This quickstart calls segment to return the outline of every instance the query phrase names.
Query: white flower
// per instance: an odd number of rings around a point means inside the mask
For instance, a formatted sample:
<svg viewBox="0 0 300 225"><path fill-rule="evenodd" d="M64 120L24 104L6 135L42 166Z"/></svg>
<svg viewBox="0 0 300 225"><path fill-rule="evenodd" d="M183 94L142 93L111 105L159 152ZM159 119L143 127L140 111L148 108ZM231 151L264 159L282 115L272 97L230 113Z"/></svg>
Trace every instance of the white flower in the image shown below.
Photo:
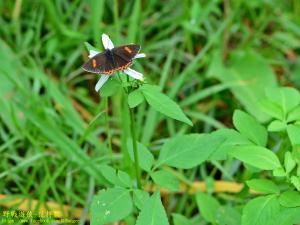
<svg viewBox="0 0 300 225"><path fill-rule="evenodd" d="M135 79L139 80L143 80L143 74L136 71L128 67L129 68L124 69L123 72ZM102 42L104 49L110 49L110 50L114 48L114 46L108 35L104 34L102 34ZM109 75L101 74L101 76L95 87L95 90L98 92L111 75ZM92 50L89 51L89 56L87 57L91 58L98 54L99 52ZM134 59L138 58L142 58L146 56L144 53L138 53L134 58Z"/></svg>

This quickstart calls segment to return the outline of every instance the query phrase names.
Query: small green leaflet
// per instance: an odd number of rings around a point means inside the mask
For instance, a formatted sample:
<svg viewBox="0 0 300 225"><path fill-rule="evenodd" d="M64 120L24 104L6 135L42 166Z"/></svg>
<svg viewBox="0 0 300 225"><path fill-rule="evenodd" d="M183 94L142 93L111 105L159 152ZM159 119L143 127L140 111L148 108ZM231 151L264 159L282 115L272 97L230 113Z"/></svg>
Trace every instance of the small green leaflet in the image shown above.
<svg viewBox="0 0 300 225"><path fill-rule="evenodd" d="M151 174L151 178L153 179L154 183L155 183L160 186L166 188L171 191L175 191L173 192L179 191L180 183L180 182L177 177L174 176L171 172L163 170L159 170Z"/></svg>
<svg viewBox="0 0 300 225"><path fill-rule="evenodd" d="M286 115L300 103L300 95L298 91L296 89L288 87L279 87L281 88L275 87L271 87L273 88L267 88L266 91L266 95L268 99L274 103L279 105L281 108L283 112L284 117L286 117Z"/></svg>
<svg viewBox="0 0 300 225"><path fill-rule="evenodd" d="M277 185L270 180L264 179L254 179L246 181L247 185L252 189L259 192L267 194L277 194L281 191L280 190Z"/></svg>
<svg viewBox="0 0 300 225"><path fill-rule="evenodd" d="M141 91L139 90L141 89L136 89L138 90L135 90L128 95L128 104L130 108L133 108L137 106L143 102L144 101L144 97Z"/></svg>
<svg viewBox="0 0 300 225"><path fill-rule="evenodd" d="M91 206L91 225L97 225L109 223L119 220L123 219L131 213L132 209L132 202L129 190L118 187L113 188L105 190L107 191L102 192L98 195L94 196Z"/></svg>
<svg viewBox="0 0 300 225"><path fill-rule="evenodd" d="M191 126L193 125L191 121L183 112L177 103L175 102L166 95L160 92L160 88L159 87L154 85L145 84L140 88L147 102L157 111L167 116L176 120L178 120L187 124Z"/></svg>
<svg viewBox="0 0 300 225"><path fill-rule="evenodd" d="M272 170L281 167L278 157L271 151L269 149L262 147L253 145L249 145L247 146L235 146L230 152L229 150L229 154L238 159L255 167L265 170Z"/></svg>
<svg viewBox="0 0 300 225"><path fill-rule="evenodd" d="M267 131L264 126L260 125L256 119L248 114L242 111L238 110L234 111L233 120L234 125L239 132L253 142L261 146L265 146L267 141Z"/></svg>
<svg viewBox="0 0 300 225"><path fill-rule="evenodd" d="M219 209L221 206L220 204L215 198L208 194L201 192L200 192L196 194L196 200L200 213L207 222L210 222L214 224L217 223L217 213Z"/></svg>
<svg viewBox="0 0 300 225"><path fill-rule="evenodd" d="M139 167L148 172L150 171L154 161L154 158L151 152L142 144L138 142L137 141L137 146L139 158ZM132 143L132 139L129 138L127 141L127 147L130 159L134 162L134 155Z"/></svg>
<svg viewBox="0 0 300 225"><path fill-rule="evenodd" d="M157 163L157 167L164 165L168 165L177 168L189 169L200 164L209 158L212 153L223 143L225 139L220 136L208 134L191 134L189 135L178 136L173 138L164 144L161 150L159 158Z"/></svg>
<svg viewBox="0 0 300 225"><path fill-rule="evenodd" d="M136 223L136 225L169 225L169 224L166 213L161 201L160 196L160 194L157 190L151 197L148 201L144 202L144 206L142 210L139 214Z"/></svg>

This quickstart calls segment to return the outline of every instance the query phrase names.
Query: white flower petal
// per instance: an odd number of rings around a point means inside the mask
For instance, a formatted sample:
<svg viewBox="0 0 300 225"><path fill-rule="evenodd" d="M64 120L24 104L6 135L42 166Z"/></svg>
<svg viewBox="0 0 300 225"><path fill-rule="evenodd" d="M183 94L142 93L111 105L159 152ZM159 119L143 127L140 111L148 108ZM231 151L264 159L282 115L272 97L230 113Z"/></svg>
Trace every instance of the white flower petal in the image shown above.
<svg viewBox="0 0 300 225"><path fill-rule="evenodd" d="M101 52L93 51L95 50L90 50L89 52L89 56L87 57L91 58L100 53Z"/></svg>
<svg viewBox="0 0 300 225"><path fill-rule="evenodd" d="M139 58L143 58L147 56L146 55L145 53L141 53L137 54L134 58L135 59Z"/></svg>
<svg viewBox="0 0 300 225"><path fill-rule="evenodd" d="M102 43L105 49L113 49L114 47L114 46L108 35L104 34L102 34Z"/></svg>
<svg viewBox="0 0 300 225"><path fill-rule="evenodd" d="M122 71L135 79L141 80L145 79L143 78L143 74L129 68L126 69Z"/></svg>
<svg viewBox="0 0 300 225"><path fill-rule="evenodd" d="M101 75L101 77L97 83L95 87L96 92L98 92L100 89L108 79L110 77L107 75Z"/></svg>

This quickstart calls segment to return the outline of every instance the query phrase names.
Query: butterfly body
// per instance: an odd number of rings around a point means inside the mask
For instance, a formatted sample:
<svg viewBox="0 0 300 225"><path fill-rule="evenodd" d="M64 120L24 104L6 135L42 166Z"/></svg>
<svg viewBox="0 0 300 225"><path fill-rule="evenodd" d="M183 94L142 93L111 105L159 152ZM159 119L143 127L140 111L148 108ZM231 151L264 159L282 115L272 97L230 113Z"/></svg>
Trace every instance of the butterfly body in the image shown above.
<svg viewBox="0 0 300 225"><path fill-rule="evenodd" d="M129 44L131 45L126 45L117 47L110 49L105 49L105 51L96 55L90 59L83 65L83 69L89 72L110 75L114 74L116 71L120 71L124 70L129 67L132 63L132 61L137 54L139 53L140 47L139 45L133 44Z"/></svg>

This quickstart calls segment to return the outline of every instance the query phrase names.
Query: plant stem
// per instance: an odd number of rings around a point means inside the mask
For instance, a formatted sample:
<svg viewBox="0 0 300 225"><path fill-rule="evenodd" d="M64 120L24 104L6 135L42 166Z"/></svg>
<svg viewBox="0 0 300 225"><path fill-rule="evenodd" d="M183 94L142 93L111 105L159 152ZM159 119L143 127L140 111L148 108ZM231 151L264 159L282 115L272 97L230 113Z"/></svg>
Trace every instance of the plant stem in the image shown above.
<svg viewBox="0 0 300 225"><path fill-rule="evenodd" d="M113 153L112 149L111 136L109 124L109 110L108 97L105 97L105 110L106 108L105 119L106 130L107 138L108 148L110 152L111 156L111 160L112 159Z"/></svg>
<svg viewBox="0 0 300 225"><path fill-rule="evenodd" d="M134 114L133 109L129 108L130 114L130 126L132 139L132 143L134 155L134 160L136 175L138 189L142 187L141 182L141 176L139 166L139 158L138 154L137 143L135 129L135 125Z"/></svg>

